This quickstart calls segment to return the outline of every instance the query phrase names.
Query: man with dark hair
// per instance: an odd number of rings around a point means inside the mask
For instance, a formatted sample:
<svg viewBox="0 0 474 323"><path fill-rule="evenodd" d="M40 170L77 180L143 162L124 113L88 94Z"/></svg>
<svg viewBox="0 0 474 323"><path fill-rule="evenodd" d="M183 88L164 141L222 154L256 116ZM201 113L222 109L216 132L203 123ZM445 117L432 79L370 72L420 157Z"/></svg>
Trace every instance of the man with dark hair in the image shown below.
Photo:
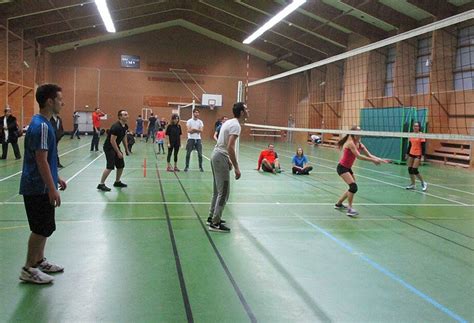
<svg viewBox="0 0 474 323"><path fill-rule="evenodd" d="M76 136L77 136L77 139L80 139L79 134L79 121L80 115L78 111L74 111L73 116L73 131L70 138L71 139L75 138L73 137Z"/></svg>
<svg viewBox="0 0 474 323"><path fill-rule="evenodd" d="M123 143L126 155L129 155L128 144L126 135L128 128L127 121L128 123L128 113L124 110L119 110L118 115L118 121L112 125L108 132L106 140L103 147L107 162L106 167L102 175L101 180L96 189L106 192L112 190L104 184L106 180L114 168L117 168L116 175L116 179L113 185L114 187L123 188L128 186L120 180L125 166L123 153L120 149L120 143Z"/></svg>
<svg viewBox="0 0 474 323"><path fill-rule="evenodd" d="M198 154L199 168L201 172L204 172L202 165L202 151L201 134L203 130L203 122L199 119L200 111L197 109L193 109L193 117L187 121L186 126L187 126L188 138L186 146L186 162L184 171L187 172L189 168L189 164L191 152L195 149L197 150Z"/></svg>
<svg viewBox="0 0 474 323"><path fill-rule="evenodd" d="M278 158L278 154L274 151L274 146L273 144L269 144L267 149L261 151L258 161L257 170L259 171L261 167L264 172L270 172L275 174L277 173L281 173L281 170Z"/></svg>
<svg viewBox="0 0 474 323"><path fill-rule="evenodd" d="M148 129L146 141L147 143L149 138L152 138L152 143L154 143L155 136L155 132L157 119L154 115L155 114L151 113L149 118L148 119Z"/></svg>
<svg viewBox="0 0 474 323"><path fill-rule="evenodd" d="M105 113L102 112L98 106L92 114L93 130L93 138L92 138L90 151L99 151L98 147L100 138L99 139L101 129L100 128L101 117L105 116Z"/></svg>
<svg viewBox="0 0 474 323"><path fill-rule="evenodd" d="M23 196L26 211L31 232L28 243L27 261L21 271L20 280L38 284L45 284L50 283L55 279L47 273L63 272L64 268L48 261L44 255L44 251L47 238L56 230L55 219L55 208L61 205L60 195L57 189L58 183L61 190L66 189L66 182L58 177L56 143L55 132L50 122L52 115L59 113L63 105L62 89L54 84L43 84L36 90L36 99L40 108L40 113L34 115L26 133L25 142L25 152L20 187L20 192Z"/></svg>
<svg viewBox="0 0 474 323"><path fill-rule="evenodd" d="M233 110L234 118L226 121L223 125L211 158L211 166L213 174L213 195L207 221L210 231L229 233L230 229L224 224L225 222L222 218L222 214L230 192L230 178L229 174L233 165L236 181L240 178L241 174L236 154L235 145L241 131L241 127L239 121L248 116L248 111L246 105L242 102L234 103Z"/></svg>
<svg viewBox="0 0 474 323"><path fill-rule="evenodd" d="M19 128L18 125L17 120L12 114L11 109L8 105L4 110L4 116L0 117L0 141L2 144L2 155L0 159L6 159L8 151L8 144L11 143L16 159L21 159L20 151L18 145Z"/></svg>

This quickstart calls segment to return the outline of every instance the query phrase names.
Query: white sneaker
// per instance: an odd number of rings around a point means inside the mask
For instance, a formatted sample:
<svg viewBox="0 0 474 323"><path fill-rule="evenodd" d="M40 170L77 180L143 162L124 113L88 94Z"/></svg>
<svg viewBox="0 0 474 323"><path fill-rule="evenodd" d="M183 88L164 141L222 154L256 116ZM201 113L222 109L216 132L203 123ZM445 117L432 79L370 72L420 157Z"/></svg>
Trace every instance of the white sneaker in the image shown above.
<svg viewBox="0 0 474 323"><path fill-rule="evenodd" d="M347 213L346 211L346 215L350 216L351 217L355 217L359 214L357 210L356 212L356 210L352 208L348 208Z"/></svg>
<svg viewBox="0 0 474 323"><path fill-rule="evenodd" d="M45 257L39 265L38 263L38 267L42 272L47 273L53 273L62 272L64 271L64 267L61 266L53 263L48 262L46 258Z"/></svg>
<svg viewBox="0 0 474 323"><path fill-rule="evenodd" d="M54 278L51 276L43 272L37 268L32 267L28 268L23 267L20 274L19 279L23 281L32 283L37 284L48 284L52 282L53 282Z"/></svg>
<svg viewBox="0 0 474 323"><path fill-rule="evenodd" d="M409 190L414 190L415 189L415 185L413 184L411 184L407 186L406 189Z"/></svg>
<svg viewBox="0 0 474 323"><path fill-rule="evenodd" d="M427 184L428 183L424 182L422 184L422 190L423 192L427 191Z"/></svg>

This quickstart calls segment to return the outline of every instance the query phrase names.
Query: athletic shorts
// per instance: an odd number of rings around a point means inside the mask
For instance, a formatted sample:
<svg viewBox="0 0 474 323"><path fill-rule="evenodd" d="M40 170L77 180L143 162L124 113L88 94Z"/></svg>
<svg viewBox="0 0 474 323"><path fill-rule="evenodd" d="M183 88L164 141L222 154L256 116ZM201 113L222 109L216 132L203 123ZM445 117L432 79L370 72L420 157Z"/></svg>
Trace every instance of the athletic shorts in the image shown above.
<svg viewBox="0 0 474 323"><path fill-rule="evenodd" d="M267 165L262 163L262 170L266 172L273 172L274 167L275 169L275 164L273 163L271 163L272 168L269 168L266 166Z"/></svg>
<svg viewBox="0 0 474 323"><path fill-rule="evenodd" d="M339 164L337 166L337 171L338 175L341 175L348 172L352 175L353 175L353 172L351 168L344 167L343 165Z"/></svg>
<svg viewBox="0 0 474 323"><path fill-rule="evenodd" d="M29 224L30 228L32 232L45 237L50 237L56 228L55 221L55 207L50 204L48 194L43 194L41 195L24 195L23 198Z"/></svg>
<svg viewBox="0 0 474 323"><path fill-rule="evenodd" d="M115 167L119 169L123 169L125 165L123 157L122 159L118 158L117 153L112 149L107 149L109 150L104 150L104 152L106 156L106 161L107 161L106 165L106 169L113 170L114 168Z"/></svg>
<svg viewBox="0 0 474 323"><path fill-rule="evenodd" d="M421 159L422 156L420 155L416 155L408 154L408 156L416 159Z"/></svg>

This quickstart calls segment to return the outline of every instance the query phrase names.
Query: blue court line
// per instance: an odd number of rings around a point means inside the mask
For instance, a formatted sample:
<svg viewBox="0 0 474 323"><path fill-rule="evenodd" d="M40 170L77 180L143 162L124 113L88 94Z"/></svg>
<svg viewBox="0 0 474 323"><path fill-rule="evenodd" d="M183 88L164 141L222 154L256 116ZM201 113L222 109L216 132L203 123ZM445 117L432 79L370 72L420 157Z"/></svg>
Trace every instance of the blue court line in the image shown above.
<svg viewBox="0 0 474 323"><path fill-rule="evenodd" d="M467 320L436 301L399 277L398 276L371 259L364 255L359 253L353 248L351 246L340 240L325 230L305 219L298 215L295 215L300 219L318 231L326 236L351 253L353 253L373 267L393 280L397 282L421 298L449 316L459 322L465 323L469 322Z"/></svg>

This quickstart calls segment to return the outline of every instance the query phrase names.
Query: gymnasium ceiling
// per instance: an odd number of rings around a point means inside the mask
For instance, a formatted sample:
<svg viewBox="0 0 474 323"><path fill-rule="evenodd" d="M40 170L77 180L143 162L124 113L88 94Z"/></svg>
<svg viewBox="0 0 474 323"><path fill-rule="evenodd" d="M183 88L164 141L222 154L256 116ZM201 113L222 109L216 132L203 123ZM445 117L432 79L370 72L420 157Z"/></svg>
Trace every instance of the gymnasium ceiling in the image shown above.
<svg viewBox="0 0 474 323"><path fill-rule="evenodd" d="M455 14L474 9L474 0L309 0L289 16L249 46L242 44L243 40L288 3L287 0L108 0L108 5L117 30L115 34L107 34L93 0L0 0L0 23L5 25L7 21L10 30L24 35L24 39L33 39L52 52L65 50L110 39L124 37L134 34L176 26L184 27L221 42L265 59L270 64L276 64L288 68L300 66L346 51L349 34L357 34L375 41L394 35L400 31L406 31Z"/></svg>

